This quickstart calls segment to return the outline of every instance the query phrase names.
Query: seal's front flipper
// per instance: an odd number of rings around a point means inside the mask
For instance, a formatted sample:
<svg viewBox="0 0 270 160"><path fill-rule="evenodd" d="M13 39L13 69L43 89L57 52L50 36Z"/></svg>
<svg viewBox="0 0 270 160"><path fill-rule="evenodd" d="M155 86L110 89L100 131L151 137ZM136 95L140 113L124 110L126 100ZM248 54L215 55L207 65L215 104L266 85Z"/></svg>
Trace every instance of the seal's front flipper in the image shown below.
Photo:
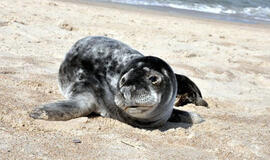
<svg viewBox="0 0 270 160"><path fill-rule="evenodd" d="M197 124L203 122L204 120L201 116L193 112L188 112L175 109L173 109L173 111L171 115L171 116L168 121L171 122L182 123Z"/></svg>
<svg viewBox="0 0 270 160"><path fill-rule="evenodd" d="M51 120L58 121L67 120L71 119L88 115L92 112L94 111L95 107L94 103L91 103L85 99L81 98L79 99L73 99L60 101L53 103L46 104L42 106L36 108L28 115L31 117L35 119Z"/></svg>
<svg viewBox="0 0 270 160"><path fill-rule="evenodd" d="M208 107L208 103L204 100L203 99L200 91L196 84L193 82L187 77L183 75L175 74L177 80L178 86L177 96L177 100L175 104L175 106L181 106L185 105L189 103L192 103L196 105Z"/></svg>

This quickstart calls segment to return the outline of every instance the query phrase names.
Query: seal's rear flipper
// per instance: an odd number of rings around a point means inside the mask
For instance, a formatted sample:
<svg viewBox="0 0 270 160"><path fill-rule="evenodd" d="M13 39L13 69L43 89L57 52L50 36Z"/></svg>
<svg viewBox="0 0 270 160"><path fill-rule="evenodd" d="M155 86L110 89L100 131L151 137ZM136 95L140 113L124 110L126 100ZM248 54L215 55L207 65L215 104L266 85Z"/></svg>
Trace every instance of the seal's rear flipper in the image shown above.
<svg viewBox="0 0 270 160"><path fill-rule="evenodd" d="M94 111L95 107L94 103L89 102L89 99L87 102L87 99L82 97L78 97L80 98L75 98L73 99L60 101L53 103L46 104L36 108L29 114L29 116L35 119L51 120L58 121L69 120L75 118L89 115L90 113Z"/></svg>
<svg viewBox="0 0 270 160"><path fill-rule="evenodd" d="M204 120L201 116L197 114L192 112L188 112L175 109L174 108L172 113L171 116L168 121L171 122L182 123L197 124L203 122Z"/></svg>
<svg viewBox="0 0 270 160"><path fill-rule="evenodd" d="M183 75L175 74L177 81L178 85L177 98L178 99L175 104L175 106L181 106L185 105L189 103L192 103L196 105L208 107L208 103L204 100L203 99L200 91L196 84L193 82L187 77Z"/></svg>

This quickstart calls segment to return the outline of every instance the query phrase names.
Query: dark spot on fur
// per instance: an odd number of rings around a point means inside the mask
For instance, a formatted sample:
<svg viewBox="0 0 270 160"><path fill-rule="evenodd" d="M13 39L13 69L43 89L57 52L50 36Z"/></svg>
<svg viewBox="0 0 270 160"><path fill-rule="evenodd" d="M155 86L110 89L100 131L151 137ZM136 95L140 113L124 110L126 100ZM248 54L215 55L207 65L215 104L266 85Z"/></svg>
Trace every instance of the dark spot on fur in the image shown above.
<svg viewBox="0 0 270 160"><path fill-rule="evenodd" d="M112 66L115 68L118 64L114 59L111 63L111 67Z"/></svg>
<svg viewBox="0 0 270 160"><path fill-rule="evenodd" d="M110 71L114 70L116 68L110 65L109 68Z"/></svg>

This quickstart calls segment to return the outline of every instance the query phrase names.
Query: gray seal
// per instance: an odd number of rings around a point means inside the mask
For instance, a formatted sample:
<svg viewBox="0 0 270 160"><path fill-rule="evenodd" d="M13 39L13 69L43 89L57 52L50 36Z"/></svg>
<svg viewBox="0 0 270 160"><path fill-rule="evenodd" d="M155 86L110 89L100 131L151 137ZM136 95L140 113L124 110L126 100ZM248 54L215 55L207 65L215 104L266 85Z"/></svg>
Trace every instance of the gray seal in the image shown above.
<svg viewBox="0 0 270 160"><path fill-rule="evenodd" d="M30 117L37 119L52 120L67 120L88 115L95 113L105 117L109 117L131 125L136 127L145 128L156 128L165 124L168 120L174 122L193 122L194 117L201 118L195 114L173 109L174 102L176 106L182 106L188 103L192 103L199 105L207 106L207 104L202 98L201 92L195 84L190 79L183 75L175 74L172 69L166 62L159 58L151 56L145 56L122 42L106 37L91 36L82 39L76 42L66 56L60 67L58 76L60 89L66 99L52 103L46 104L36 108L30 113ZM178 97L178 101L175 103L176 97Z"/></svg>

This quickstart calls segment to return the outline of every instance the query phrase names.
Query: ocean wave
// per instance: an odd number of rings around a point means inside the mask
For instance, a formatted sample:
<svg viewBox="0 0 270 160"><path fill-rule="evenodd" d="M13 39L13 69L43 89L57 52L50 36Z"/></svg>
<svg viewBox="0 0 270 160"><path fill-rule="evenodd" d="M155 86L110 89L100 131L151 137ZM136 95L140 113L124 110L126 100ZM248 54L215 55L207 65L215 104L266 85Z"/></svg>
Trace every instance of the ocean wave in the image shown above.
<svg viewBox="0 0 270 160"><path fill-rule="evenodd" d="M219 3L206 3L206 1L195 1L193 0L193 4L189 1L185 1L177 0L179 1L167 0L137 0L109 0L112 2L129 4L134 5L154 6L163 7L168 7L178 9L197 11L202 12L215 14L230 15L235 15L244 17L248 18L252 18L257 20L270 21L270 6L268 7L256 6L249 7L230 5L226 5L223 3L217 4ZM203 3L201 2L205 2L205 4Z"/></svg>
<svg viewBox="0 0 270 160"><path fill-rule="evenodd" d="M211 6L200 4L196 4L193 6L184 5L170 4L164 4L163 6L174 8L181 9L183 9L197 11L211 13L218 14L222 13L233 14L237 13L235 11L228 9L226 9L222 6L221 5Z"/></svg>
<svg viewBox="0 0 270 160"><path fill-rule="evenodd" d="M246 15L254 17L256 19L261 20L270 21L270 8L268 7L258 7L254 8L248 7L249 8L245 8L240 12L244 15Z"/></svg>

